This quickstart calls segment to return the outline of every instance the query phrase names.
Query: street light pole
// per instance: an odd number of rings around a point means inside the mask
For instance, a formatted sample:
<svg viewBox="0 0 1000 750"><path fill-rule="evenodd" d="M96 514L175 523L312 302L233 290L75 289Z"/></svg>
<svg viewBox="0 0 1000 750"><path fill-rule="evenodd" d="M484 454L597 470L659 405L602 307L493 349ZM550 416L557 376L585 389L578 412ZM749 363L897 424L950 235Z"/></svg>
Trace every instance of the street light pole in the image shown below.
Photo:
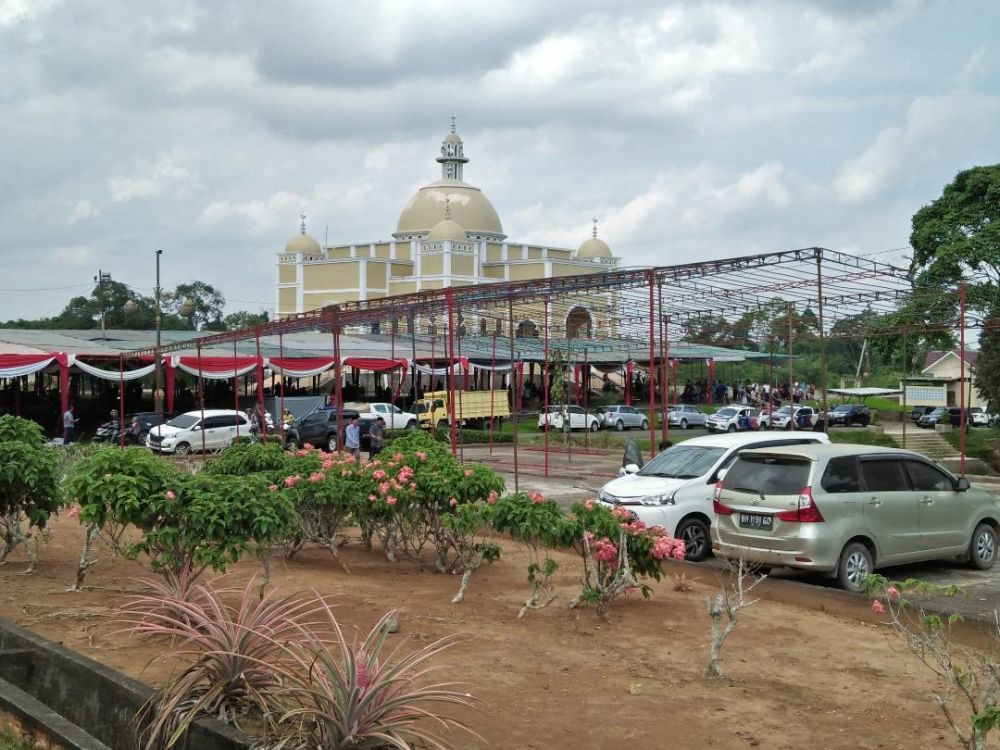
<svg viewBox="0 0 1000 750"><path fill-rule="evenodd" d="M155 301L155 339L154 362L154 412L162 412L162 372L160 347L161 349L161 296L160 273L160 257L163 251L159 249L155 249L156 269L156 282L154 291Z"/></svg>

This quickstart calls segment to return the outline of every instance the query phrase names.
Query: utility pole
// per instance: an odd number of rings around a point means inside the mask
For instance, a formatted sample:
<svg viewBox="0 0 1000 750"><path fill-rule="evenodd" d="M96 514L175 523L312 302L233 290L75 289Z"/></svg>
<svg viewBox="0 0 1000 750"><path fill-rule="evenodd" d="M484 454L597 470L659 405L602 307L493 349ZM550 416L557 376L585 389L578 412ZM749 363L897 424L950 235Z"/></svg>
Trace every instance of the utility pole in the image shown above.
<svg viewBox="0 0 1000 750"><path fill-rule="evenodd" d="M103 289L104 285L111 282L111 277L110 273L106 273L99 269L98 274L94 277L94 281L99 289ZM102 339L106 339L106 302L101 298L100 320L101 324Z"/></svg>
<svg viewBox="0 0 1000 750"><path fill-rule="evenodd" d="M154 411L158 413L162 412L162 399L163 395L161 353L161 293L160 270L160 258L163 252L161 249L154 249L156 275L154 292L155 302L155 340L154 363Z"/></svg>

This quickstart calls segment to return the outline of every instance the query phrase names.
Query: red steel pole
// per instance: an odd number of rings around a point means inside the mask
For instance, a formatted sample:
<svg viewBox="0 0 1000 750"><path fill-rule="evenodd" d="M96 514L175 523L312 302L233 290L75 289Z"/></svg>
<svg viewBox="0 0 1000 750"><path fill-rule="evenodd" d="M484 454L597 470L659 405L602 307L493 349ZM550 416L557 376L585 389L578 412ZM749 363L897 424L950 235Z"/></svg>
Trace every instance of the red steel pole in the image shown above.
<svg viewBox="0 0 1000 750"><path fill-rule="evenodd" d="M959 286L960 318L960 412L959 419L960 435L959 439L960 455L960 473L963 477L965 473L966 443L965 422L966 418L965 409L966 394L965 385L965 321L966 289L964 280Z"/></svg>
<svg viewBox="0 0 1000 750"><path fill-rule="evenodd" d="M201 344L199 340L197 343L197 353L199 392L200 415L202 451L204 456L206 449L204 409L204 387L203 368L201 348Z"/></svg>
<svg viewBox="0 0 1000 750"><path fill-rule="evenodd" d="M124 449L124 416L125 412L124 393L124 355L120 354L119 358L120 362L119 397L119 437L120 447Z"/></svg>
<svg viewBox="0 0 1000 750"><path fill-rule="evenodd" d="M262 435L267 435L266 421L264 403L264 390L263 383L264 373L263 360L261 356L260 343L260 329L258 325L255 329L255 338L257 362L256 373L256 392L258 409L260 413L260 429Z"/></svg>
<svg viewBox="0 0 1000 750"><path fill-rule="evenodd" d="M285 378L283 370L285 364L283 354L283 334L279 333L279 358L281 361L282 372L279 373L279 384L280 402L279 409L280 411L279 420L282 443L283 445L286 439L285 430L285 422L284 418L285 408L285 389L284 384Z"/></svg>
<svg viewBox="0 0 1000 750"><path fill-rule="evenodd" d="M543 393L543 419L549 419L549 318L549 310L550 298L546 295L543 305L543 324L544 328L542 377ZM543 431L544 451L544 476L549 477L549 425L543 421L545 427Z"/></svg>
<svg viewBox="0 0 1000 750"><path fill-rule="evenodd" d="M489 380L490 386L490 397L491 411L489 429L489 447L491 456L493 452L493 436L495 417L495 403L496 377L496 340L497 338L496 327L494 326L492 345L492 354L491 371Z"/></svg>
<svg viewBox="0 0 1000 750"><path fill-rule="evenodd" d="M447 381L449 398L448 411L450 422L450 431L451 449L454 456L457 452L457 424L455 412L455 347L454 324L455 318L454 313L453 288L449 286L446 290L446 297L448 320L448 350L447 357L449 361Z"/></svg>
<svg viewBox="0 0 1000 750"><path fill-rule="evenodd" d="M670 392L670 385L669 334L669 324L670 320L669 316L664 321L664 333L665 351L661 348L661 357L664 357L663 370L663 390L661 395L662 401L661 415L662 425L662 435L664 443L669 441L669 425L668 410L667 406ZM675 379L674 384L675 391L677 386Z"/></svg>
<svg viewBox="0 0 1000 750"><path fill-rule="evenodd" d="M337 435L336 444L338 454L342 453L345 436L343 400L342 368L341 364L340 338L339 307L335 307L334 311L333 332L333 337L335 372L335 392L337 415Z"/></svg>
<svg viewBox="0 0 1000 750"><path fill-rule="evenodd" d="M519 492L518 423L518 389L515 377L516 372L514 364L515 356L515 335L513 305L513 293L508 290L508 324L510 348L510 361L511 367L509 379L511 393L512 429L515 493Z"/></svg>
<svg viewBox="0 0 1000 750"><path fill-rule="evenodd" d="M654 296L655 286L655 271L650 268L648 281L649 285L649 384L649 419L650 441L650 454L655 456L656 438L654 419L655 407L654 400L653 375L655 371L655 300Z"/></svg>
<svg viewBox="0 0 1000 750"><path fill-rule="evenodd" d="M234 410L238 412L240 411L239 404L239 380L237 360L237 344L234 338L233 345L234 361L233 365L234 375L233 379L234 399ZM236 439L238 440L240 436L240 425L238 417L236 423Z"/></svg>

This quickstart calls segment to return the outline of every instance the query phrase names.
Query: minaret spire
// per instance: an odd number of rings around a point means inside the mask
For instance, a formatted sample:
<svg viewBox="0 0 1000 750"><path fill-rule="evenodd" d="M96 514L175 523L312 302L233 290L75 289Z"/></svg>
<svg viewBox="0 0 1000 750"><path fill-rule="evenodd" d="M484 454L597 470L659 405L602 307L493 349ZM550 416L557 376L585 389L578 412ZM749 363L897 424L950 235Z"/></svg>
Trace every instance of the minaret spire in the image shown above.
<svg viewBox="0 0 1000 750"><path fill-rule="evenodd" d="M441 155L436 159L442 166L442 179L449 179L461 181L463 178L462 173L464 163L468 162L468 158L464 156L463 143L455 128L456 116L452 114L450 132L447 133L441 144Z"/></svg>
<svg viewBox="0 0 1000 750"><path fill-rule="evenodd" d="M593 224L592 235L593 238L597 238L598 234L597 230L599 219L596 217L592 219Z"/></svg>
<svg viewBox="0 0 1000 750"><path fill-rule="evenodd" d="M300 217L300 231L302 235L306 235L306 214L301 212Z"/></svg>

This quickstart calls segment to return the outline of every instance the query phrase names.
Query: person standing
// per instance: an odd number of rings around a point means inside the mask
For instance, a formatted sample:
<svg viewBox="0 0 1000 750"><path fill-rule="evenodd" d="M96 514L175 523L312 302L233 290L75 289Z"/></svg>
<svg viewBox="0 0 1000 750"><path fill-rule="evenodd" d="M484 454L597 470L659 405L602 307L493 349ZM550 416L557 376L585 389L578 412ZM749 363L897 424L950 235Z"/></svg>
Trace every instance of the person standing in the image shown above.
<svg viewBox="0 0 1000 750"><path fill-rule="evenodd" d="M63 444L67 445L72 443L75 430L75 425L78 420L74 415L74 408L71 403L67 408L62 417L63 425Z"/></svg>
<svg viewBox="0 0 1000 750"><path fill-rule="evenodd" d="M345 444L347 451L357 460L360 454L360 437L359 418L356 414L351 419L345 430Z"/></svg>
<svg viewBox="0 0 1000 750"><path fill-rule="evenodd" d="M382 450L384 446L385 426L385 420L379 416L375 423L369 428L369 460L374 459Z"/></svg>

